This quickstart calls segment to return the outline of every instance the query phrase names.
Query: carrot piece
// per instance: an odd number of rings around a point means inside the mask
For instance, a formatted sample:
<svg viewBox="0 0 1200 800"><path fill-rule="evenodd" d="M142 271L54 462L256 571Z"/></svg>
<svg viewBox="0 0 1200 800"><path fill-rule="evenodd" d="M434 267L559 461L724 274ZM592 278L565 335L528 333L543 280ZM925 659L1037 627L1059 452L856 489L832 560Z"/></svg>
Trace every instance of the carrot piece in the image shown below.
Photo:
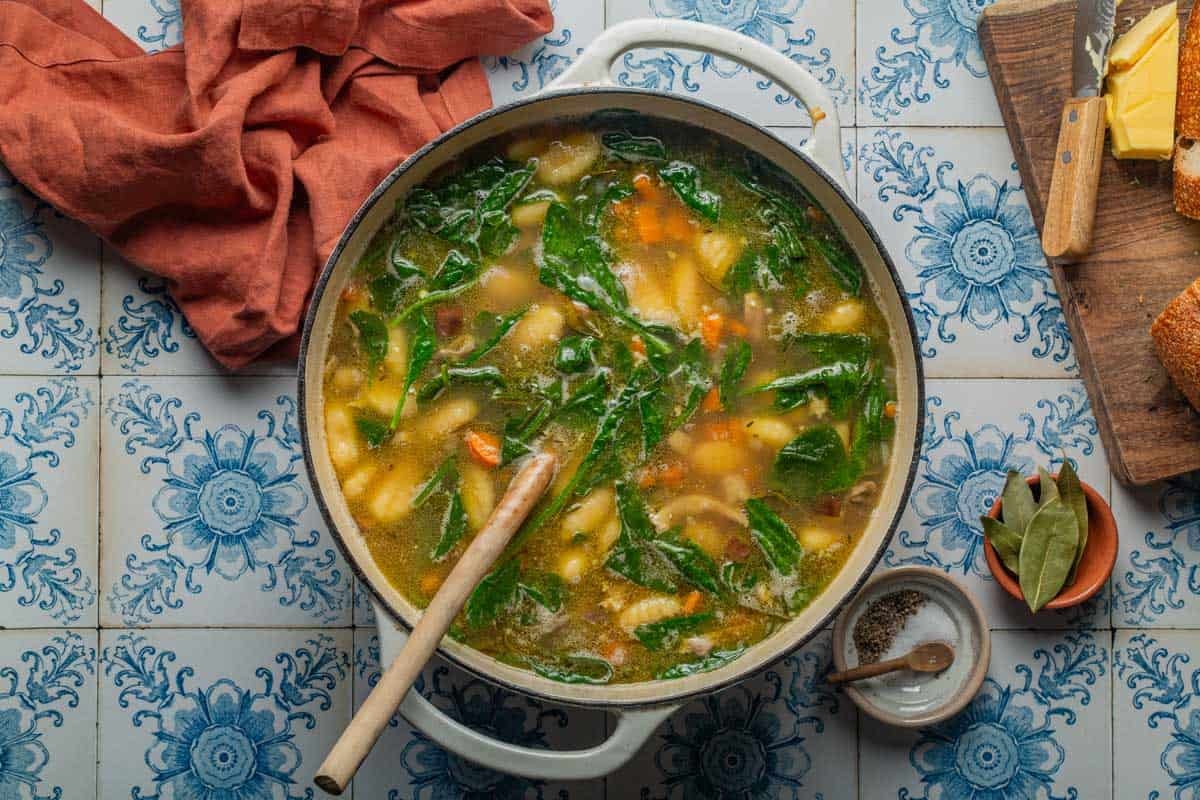
<svg viewBox="0 0 1200 800"><path fill-rule="evenodd" d="M640 470L637 474L637 482L640 489L648 489L654 486L657 482L657 477L656 470L651 468L647 468Z"/></svg>
<svg viewBox="0 0 1200 800"><path fill-rule="evenodd" d="M703 437L711 441L737 441L743 439L745 435L745 429L735 420L709 422L702 426L701 431Z"/></svg>
<svg viewBox="0 0 1200 800"><path fill-rule="evenodd" d="M635 204L631 199L627 198L622 200L614 202L612 205L613 212L615 216L623 220L629 219L635 210Z"/></svg>
<svg viewBox="0 0 1200 800"><path fill-rule="evenodd" d="M884 416L890 419L894 419L897 412L897 406L895 401L886 401L883 411Z"/></svg>
<svg viewBox="0 0 1200 800"><path fill-rule="evenodd" d="M642 204L637 207L635 220L640 241L644 244L657 244L663 241L664 233L657 206Z"/></svg>
<svg viewBox="0 0 1200 800"><path fill-rule="evenodd" d="M735 336L744 337L750 332L747 326L737 319L729 318L725 320L725 326L729 333Z"/></svg>
<svg viewBox="0 0 1200 800"><path fill-rule="evenodd" d="M689 614L694 614L701 604L702 598L700 591L693 590L684 599L682 606L684 613Z"/></svg>
<svg viewBox="0 0 1200 800"><path fill-rule="evenodd" d="M720 410L722 406L718 388L714 386L708 392L703 399L700 405L700 410L704 413L714 413Z"/></svg>
<svg viewBox="0 0 1200 800"><path fill-rule="evenodd" d="M630 344L630 348L633 352L643 356L646 355L646 348L644 343L640 336L635 334L631 337Z"/></svg>
<svg viewBox="0 0 1200 800"><path fill-rule="evenodd" d="M701 337L706 348L710 350L714 350L719 346L725 325L725 318L719 312L712 312L703 317L701 323Z"/></svg>
<svg viewBox="0 0 1200 800"><path fill-rule="evenodd" d="M680 462L676 461L663 465L659 471L658 478L658 482L669 488L680 488L686 475L686 467Z"/></svg>
<svg viewBox="0 0 1200 800"><path fill-rule="evenodd" d="M421 592L427 596L433 596L440 587L443 581L443 577L436 572L427 572L421 578L419 584Z"/></svg>
<svg viewBox="0 0 1200 800"><path fill-rule="evenodd" d="M496 436L487 432L475 431L468 431L464 438L470 455L478 463L486 467L492 468L498 466L501 460L500 442Z"/></svg>
<svg viewBox="0 0 1200 800"><path fill-rule="evenodd" d="M636 176L633 180L633 186L638 195L644 199L653 201L659 198L661 193L657 184L649 175L643 173Z"/></svg>
<svg viewBox="0 0 1200 800"><path fill-rule="evenodd" d="M693 230L689 219L686 213L681 209L675 208L668 212L665 227L665 232L668 238L677 241L690 241L693 236Z"/></svg>

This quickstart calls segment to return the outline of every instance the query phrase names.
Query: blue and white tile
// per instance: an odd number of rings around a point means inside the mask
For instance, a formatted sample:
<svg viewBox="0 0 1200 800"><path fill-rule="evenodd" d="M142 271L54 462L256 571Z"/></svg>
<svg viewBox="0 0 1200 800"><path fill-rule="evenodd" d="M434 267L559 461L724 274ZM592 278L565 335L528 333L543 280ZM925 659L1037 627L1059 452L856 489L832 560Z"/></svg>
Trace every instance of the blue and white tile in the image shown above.
<svg viewBox="0 0 1200 800"><path fill-rule="evenodd" d="M887 727L863 717L859 761L862 800L946 800L962 798L1017 800L1112 797L1112 753L1110 703L1111 681L1109 655L1111 632L1059 632L995 632L989 674L980 692L959 716L916 732Z"/></svg>
<svg viewBox="0 0 1200 800"><path fill-rule="evenodd" d="M102 620L105 625L350 625L351 615L350 573L325 528L305 474L291 380L211 376L207 378L105 378L103 385L102 464Z"/></svg>
<svg viewBox="0 0 1200 800"><path fill-rule="evenodd" d="M132 632L104 630L101 639L99 718L99 767L101 798L206 798L299 800L316 796L311 777L351 716L350 631L299 630L249 631L164 630Z"/></svg>
<svg viewBox="0 0 1200 800"><path fill-rule="evenodd" d="M1108 497L1110 477L1095 418L1082 382L1073 380L932 380L927 383L924 441L910 500L880 569L906 565L922 565L940 569L961 582L978 599L992 628L1108 627L1108 590L1077 608L1031 614L1025 605L1006 594L992 578L984 557L982 528L979 518L989 510L1002 489L1008 468L1030 475L1041 465L1056 471L1065 453L1075 466L1082 480Z"/></svg>
<svg viewBox="0 0 1200 800"><path fill-rule="evenodd" d="M373 798L493 798L503 800L532 797L556 797L562 800L599 800L604 797L603 781L557 784L499 773L467 761L441 747L396 715L355 778L354 796ZM413 687L444 712L480 732L519 746L557 750L580 749L598 745L604 736L605 715L601 712L554 706L496 687L436 658L425 669ZM355 630L354 691L356 709L379 680L379 640L373 629Z"/></svg>
<svg viewBox="0 0 1200 800"><path fill-rule="evenodd" d="M93 631L0 631L0 796L8 800L50 800L97 797L96 752L97 685L96 668L97 633Z"/></svg>
<svg viewBox="0 0 1200 800"><path fill-rule="evenodd" d="M103 16L149 53L165 49L180 43L182 39L182 15L181 0L103 0Z"/></svg>
<svg viewBox="0 0 1200 800"><path fill-rule="evenodd" d="M722 0L607 0L607 25L635 18L653 17L699 21L737 31L777 49L808 70L831 92L842 125L854 125L854 8L847 0L761 0L753 3ZM775 83L727 59L673 46L667 49L638 49L624 55L614 66L613 77L622 85L671 91L713 103L749 117L760 124L808 125L811 119L801 104Z"/></svg>
<svg viewBox="0 0 1200 800"><path fill-rule="evenodd" d="M228 375L228 371L209 355L169 292L165 279L143 271L131 265L107 246L104 252L104 288L101 318L103 344L100 362L105 375ZM251 364L238 371L242 375L295 375L296 367L293 361L271 361Z"/></svg>
<svg viewBox="0 0 1200 800"><path fill-rule="evenodd" d="M1200 789L1200 672L1193 664L1193 657L1200 647L1200 631L1159 630L1148 632L1118 630L1115 637L1113 675L1114 685L1113 698L1114 740L1120 744L1114 748L1114 798L1174 798L1178 800L1193 800Z"/></svg>
<svg viewBox="0 0 1200 800"><path fill-rule="evenodd" d="M853 197L857 198L858 174L858 129L852 128L841 128L842 144L842 160L848 183ZM783 126L772 126L768 129L774 134L793 147L799 147L808 141L812 132L812 128Z"/></svg>
<svg viewBox="0 0 1200 800"><path fill-rule="evenodd" d="M78 223L65 217L24 188L0 164L0 363L2 372L29 374L96 374L98 370L98 333L100 302L100 241Z"/></svg>
<svg viewBox="0 0 1200 800"><path fill-rule="evenodd" d="M95 625L97 620L98 564L98 489L96 476L99 462L99 383L97 377L24 377L0 377L0 627L45 627L63 625Z"/></svg>
<svg viewBox="0 0 1200 800"><path fill-rule="evenodd" d="M859 200L899 268L917 322L927 374L933 377L1057 377L1077 374L1078 368L1065 320L1004 130L931 130L908 128L863 130L859 135Z"/></svg>
<svg viewBox="0 0 1200 800"><path fill-rule="evenodd" d="M853 705L823 680L831 666L831 635L823 631L812 642L767 670L734 687L696 699L674 714L659 730L626 767L607 778L608 797L674 800L718 800L722 798L757 798L842 800L857 797L855 782L847 779L847 765L857 763L856 711Z"/></svg>
<svg viewBox="0 0 1200 800"><path fill-rule="evenodd" d="M534 94L542 90L570 65L586 45L598 36L604 29L604 7L602 2L574 2L570 0L549 0L554 14L554 29L513 53L502 56L484 56L482 61L487 73L494 104L498 105Z"/></svg>
<svg viewBox="0 0 1200 800"><path fill-rule="evenodd" d="M1120 550L1113 576L1113 601L1112 618L1114 626L1144 628L1200 628L1200 527L1200 473L1192 473L1150 486L1137 488L1125 487L1114 481L1112 505L1120 536Z"/></svg>
<svg viewBox="0 0 1200 800"><path fill-rule="evenodd" d="M995 0L857 0L857 92L860 124L949 125L1001 125L1001 119L976 29L980 12Z"/></svg>

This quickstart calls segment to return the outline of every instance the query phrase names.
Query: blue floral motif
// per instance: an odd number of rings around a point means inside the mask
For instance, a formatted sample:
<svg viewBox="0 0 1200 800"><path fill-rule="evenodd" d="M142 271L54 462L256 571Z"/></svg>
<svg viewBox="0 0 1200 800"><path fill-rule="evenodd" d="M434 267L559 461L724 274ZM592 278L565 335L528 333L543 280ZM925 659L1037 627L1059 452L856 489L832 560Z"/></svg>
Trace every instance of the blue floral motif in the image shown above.
<svg viewBox="0 0 1200 800"><path fill-rule="evenodd" d="M876 183L878 200L893 205L892 218L898 222L913 219L916 232L904 251L916 269L917 289L907 293L916 314L925 357L932 358L938 354L938 343L953 343L958 338L952 327L964 324L982 332L1003 323L1017 343L1032 342L1031 354L1037 359L1049 357L1073 371L1077 369L1066 324L1041 248L1039 237L1020 185L982 174L955 179L953 161L934 162L933 147L917 147L899 132L877 131L873 141L862 146L861 157L865 170Z"/></svg>
<svg viewBox="0 0 1200 800"><path fill-rule="evenodd" d="M683 19L704 22L742 33L778 50L813 73L830 92L839 106L849 103L851 88L833 65L829 48L815 48L816 32L811 28L793 32L795 18L805 0L652 0L651 7L657 17ZM620 85L663 90L676 90L676 86L690 94L700 91L700 76L708 74L727 79L747 71L742 65L714 55L701 53L691 54L668 50L634 51L625 55L617 78ZM799 100L782 91L776 91L772 98L775 104L802 106ZM760 78L755 84L761 90L770 90L774 82Z"/></svg>
<svg viewBox="0 0 1200 800"><path fill-rule="evenodd" d="M1187 593L1200 594L1200 567L1195 562L1195 553L1200 552L1200 473L1193 473L1165 481L1157 500L1157 509L1165 523L1163 529L1147 531L1143 538L1147 550L1135 549L1129 553L1130 567L1115 583L1113 593L1114 608L1119 609L1124 622L1131 625L1150 623L1170 609L1179 610L1185 607Z"/></svg>
<svg viewBox="0 0 1200 800"><path fill-rule="evenodd" d="M83 361L97 353L97 339L95 333L80 316L80 304L77 299L64 297L65 285L62 279L44 283L43 266L53 254L53 244L44 230L43 214L54 213L47 204L34 198L0 169L0 338L13 339L23 336L18 350L25 355L37 354L53 364L53 369L74 372L81 368Z"/></svg>
<svg viewBox="0 0 1200 800"><path fill-rule="evenodd" d="M1022 413L1017 428L1009 433L990 423L970 431L961 425L959 411L938 412L943 400L933 395L927 401L927 435L910 504L920 520L920 531L900 530L884 560L888 565L921 564L991 579L982 557L982 528L978 518L988 511L1002 490L1008 469L1030 474L1038 465L1061 463L1062 454L1069 448L1088 456L1093 450L1097 428L1086 396L1081 389L1075 388L1052 399L1042 399L1035 405L1040 414Z"/></svg>
<svg viewBox="0 0 1200 800"><path fill-rule="evenodd" d="M582 51L582 47L569 47L575 35L570 28L564 28L559 31L542 37L527 57L522 53L498 56L484 56L481 60L488 72L493 74L516 75L510 84L513 92L539 91L563 73L566 69ZM557 0L551 0L551 10L557 12Z"/></svg>
<svg viewBox="0 0 1200 800"><path fill-rule="evenodd" d="M157 278L139 277L138 288L146 296L140 299L131 294L125 296L122 301L123 313L114 325L110 325L104 338L105 351L118 358L123 366L130 368L146 367L161 354L178 352L180 347L179 337L195 339L196 335L177 305L168 293L165 282Z"/></svg>
<svg viewBox="0 0 1200 800"><path fill-rule="evenodd" d="M61 728L64 722L63 710L78 707L80 701L78 691L85 681L85 673L94 674L95 650L86 646L79 634L54 635L41 649L24 651L19 655L24 668L8 665L0 667L0 800L58 800L62 795L61 787L46 786L43 772L52 760L52 754L43 737L48 728Z"/></svg>
<svg viewBox="0 0 1200 800"><path fill-rule="evenodd" d="M179 667L171 677L167 666L177 658L172 651L159 651L140 636L125 634L101 655L105 673L120 690L119 703L125 708L138 704L132 718L135 727L148 726L154 738L145 755L155 793L145 794L139 785L131 789L132 800L259 800L263 798L312 798L311 787L300 792L295 774L303 759L295 740L299 730L312 729L317 721L309 707L325 712L332 706L331 693L347 675L347 655L336 648L330 638L322 635L292 652L280 652L273 661L284 669L261 666L254 674L264 682L261 691L245 689L229 678L221 678L205 687L188 688L195 671L189 666Z"/></svg>
<svg viewBox="0 0 1200 800"><path fill-rule="evenodd" d="M890 33L892 47L883 44L875 52L877 63L860 82L859 97L877 120L885 121L895 117L914 103L922 104L932 102L932 90L949 88L952 82L945 69L959 69L976 78L986 77L986 67L977 34L977 23L980 12L995 0L903 0L904 8L911 17L911 23L903 28L894 26Z"/></svg>
<svg viewBox="0 0 1200 800"><path fill-rule="evenodd" d="M1054 782L1066 759L1066 751L1056 739L1056 722L1072 727L1078 721L1074 704L1087 705L1091 699L1091 688L1105 671L1106 652L1089 633L1069 634L1054 649L1062 655L1061 663L1044 650L1036 650L1033 657L1044 661L1035 683L1032 668L1021 664L1015 670L1023 680L1015 685L1003 685L992 678L986 679L982 689L965 710L950 720L922 730L908 757L926 790L923 800L934 798L970 798L974 800L1057 800ZM899 800L910 800L913 796L907 788L899 790ZM1068 786L1065 798L1078 798L1077 789Z"/></svg>
<svg viewBox="0 0 1200 800"><path fill-rule="evenodd" d="M42 481L41 466L52 469L60 465L61 451L75 446L75 431L94 405L91 394L72 378L58 378L30 392L17 392L13 408L0 409L0 592L21 591L16 603L23 607L35 606L60 623L75 622L96 599L91 579L76 564L78 555L73 547L61 546L62 532L56 528L46 529L38 522L50 499Z"/></svg>
<svg viewBox="0 0 1200 800"><path fill-rule="evenodd" d="M181 0L146 0L158 18L153 25L140 25L137 30L137 37L146 47L149 52L155 52L178 44L182 39L182 19Z"/></svg>
<svg viewBox="0 0 1200 800"><path fill-rule="evenodd" d="M276 399L280 410L262 409L258 414L266 429L247 431L236 425L200 430L200 414L191 411L176 419L183 402L175 397L164 398L145 385L132 380L108 403L109 420L125 437L126 453L145 452L140 468L144 474L160 474L162 483L151 501L162 528L142 536L144 554L130 553L126 559L126 569L108 596L110 606L128 622L147 622L169 610L183 607L181 590L198 595L209 575L233 582L252 572L263 575L262 591L278 591L281 606L296 606L324 622L336 620L349 601L349 580L341 572L332 548L321 548L321 532L297 530L298 518L309 502L298 471L301 455L293 400L283 395Z"/></svg>

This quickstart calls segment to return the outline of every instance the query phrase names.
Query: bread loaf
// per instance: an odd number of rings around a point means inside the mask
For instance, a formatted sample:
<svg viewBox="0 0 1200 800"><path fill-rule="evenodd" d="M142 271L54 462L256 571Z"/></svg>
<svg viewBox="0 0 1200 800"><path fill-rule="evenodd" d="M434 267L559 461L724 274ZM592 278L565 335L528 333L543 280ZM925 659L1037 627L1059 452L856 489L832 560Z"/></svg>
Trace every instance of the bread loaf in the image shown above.
<svg viewBox="0 0 1200 800"><path fill-rule="evenodd" d="M1176 384L1194 407L1200 412L1200 278L1170 303L1152 325L1151 332L1159 358Z"/></svg>
<svg viewBox="0 0 1200 800"><path fill-rule="evenodd" d="M1174 161L1174 187L1176 211L1193 219L1200 219L1200 13L1190 13L1180 58L1177 88L1175 128L1177 139Z"/></svg>

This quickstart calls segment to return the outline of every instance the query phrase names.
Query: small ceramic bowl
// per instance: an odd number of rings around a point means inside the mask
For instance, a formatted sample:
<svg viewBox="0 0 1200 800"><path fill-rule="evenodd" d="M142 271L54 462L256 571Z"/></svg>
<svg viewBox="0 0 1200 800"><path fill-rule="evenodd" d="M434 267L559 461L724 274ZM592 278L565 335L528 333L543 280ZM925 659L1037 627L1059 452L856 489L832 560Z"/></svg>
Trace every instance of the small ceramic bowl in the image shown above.
<svg viewBox="0 0 1200 800"><path fill-rule="evenodd" d="M1099 592L1110 577L1116 561L1118 548L1118 536L1116 523L1109 505L1093 487L1080 481L1086 498L1089 522L1087 543L1074 581L1062 589L1056 597L1045 605L1044 609L1063 609L1081 604ZM1024 604L1025 600L1017 577L1004 566L997 552L985 537L984 544L986 561L993 576L1001 587L1011 596ZM998 496L988 515L996 520L1000 518L1002 499ZM1037 475L1027 478L1028 485L1036 488L1040 482Z"/></svg>
<svg viewBox="0 0 1200 800"><path fill-rule="evenodd" d="M853 631L861 615L872 602L895 591L915 588L929 599L909 620L904 631L895 640L893 648L909 649L905 638L925 638L922 628L928 631L927 639L945 641L955 649L955 661L944 671L933 674L902 671L846 684L844 690L862 712L886 724L908 728L924 727L945 720L961 711L979 691L989 668L991 649L990 632L980 606L962 586L942 572L928 567L904 567L883 572L869 581L839 616L833 629L833 661L838 672L859 665L858 655L853 639ZM898 657L904 653L888 651L882 658Z"/></svg>

